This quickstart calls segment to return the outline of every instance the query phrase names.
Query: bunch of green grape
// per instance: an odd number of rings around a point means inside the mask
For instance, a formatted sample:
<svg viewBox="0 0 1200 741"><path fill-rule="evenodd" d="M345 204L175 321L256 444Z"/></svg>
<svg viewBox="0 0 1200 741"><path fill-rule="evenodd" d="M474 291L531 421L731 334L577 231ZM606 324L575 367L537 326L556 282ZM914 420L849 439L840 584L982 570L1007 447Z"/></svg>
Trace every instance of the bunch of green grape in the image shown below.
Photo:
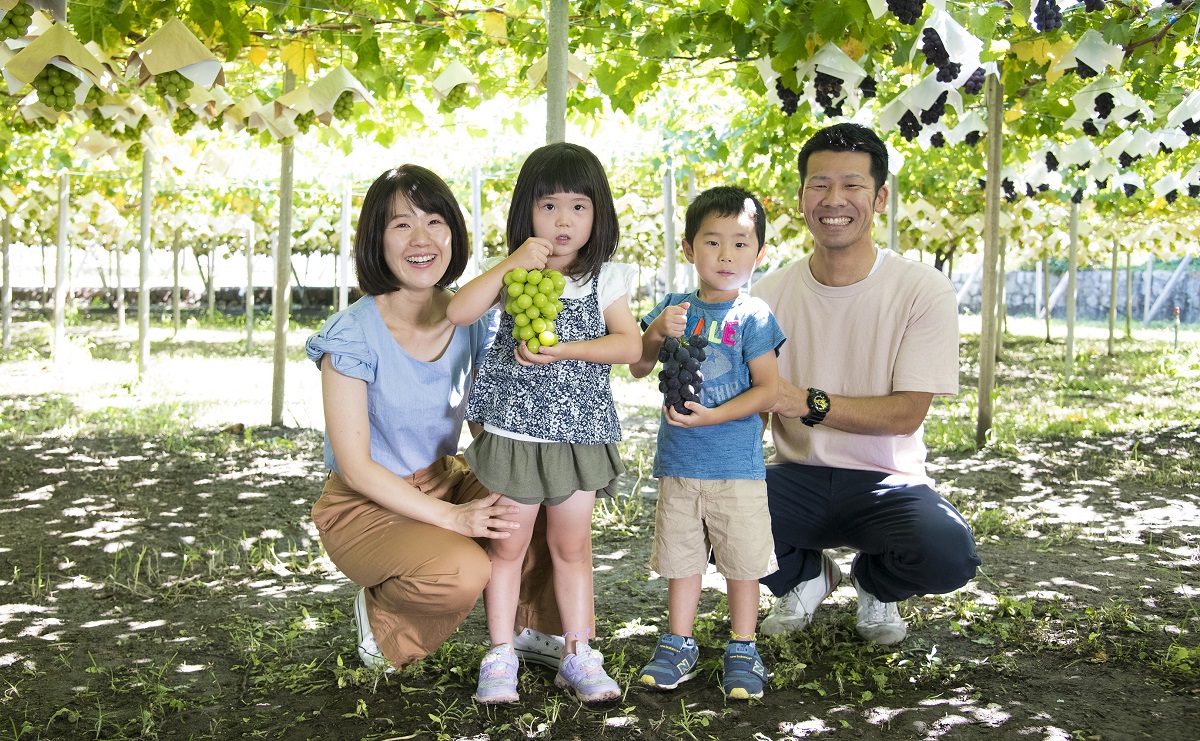
<svg viewBox="0 0 1200 741"><path fill-rule="evenodd" d="M89 116L90 122L96 130L106 133L112 132L114 127L114 121L105 117L98 107L90 112Z"/></svg>
<svg viewBox="0 0 1200 741"><path fill-rule="evenodd" d="M183 135L193 127L199 121L199 116L190 108L186 106L181 106L178 110L175 117L171 123L172 130L178 135Z"/></svg>
<svg viewBox="0 0 1200 741"><path fill-rule="evenodd" d="M37 93L40 102L56 111L64 112L72 109L76 105L75 92L80 83L80 79L74 75L52 64L48 64L38 74L33 82L33 86Z"/></svg>
<svg viewBox="0 0 1200 741"><path fill-rule="evenodd" d="M88 90L85 100L85 104L99 106L103 102L105 94L103 90L96 85L92 85Z"/></svg>
<svg viewBox="0 0 1200 741"><path fill-rule="evenodd" d="M170 97L180 101L186 100L189 95L194 83L178 71L169 71L155 76L156 90L163 97Z"/></svg>
<svg viewBox="0 0 1200 741"><path fill-rule="evenodd" d="M128 159L135 162L140 161L144 152L143 146L140 141L135 141L128 146L125 153Z"/></svg>
<svg viewBox="0 0 1200 741"><path fill-rule="evenodd" d="M341 93L335 102L332 110L334 117L340 120L348 120L352 114L354 103L354 95L352 91L346 90Z"/></svg>
<svg viewBox="0 0 1200 741"><path fill-rule="evenodd" d="M316 121L316 115L312 110L298 113L293 122L300 133L307 133Z"/></svg>
<svg viewBox="0 0 1200 741"><path fill-rule="evenodd" d="M466 83L460 83L452 88L445 96L445 103L451 108L457 108L464 104L469 96L468 87Z"/></svg>
<svg viewBox="0 0 1200 741"><path fill-rule="evenodd" d="M144 131L149 127L150 123L149 119L146 115L142 115L133 127L126 125L122 130L113 130L113 136L119 140L126 141L135 141L139 139Z"/></svg>
<svg viewBox="0 0 1200 741"><path fill-rule="evenodd" d="M552 346L558 343L554 321L564 306L560 299L566 284L565 276L554 270L527 270L522 267L506 272L504 278L508 299L504 309L514 320L513 338L519 341L524 341L531 352L537 353L542 346Z"/></svg>
<svg viewBox="0 0 1200 741"><path fill-rule="evenodd" d="M32 15L34 11L30 3L26 0L21 0L0 19L0 39L16 39L24 35L31 23Z"/></svg>
<svg viewBox="0 0 1200 741"><path fill-rule="evenodd" d="M224 121L224 114L216 114L206 125L211 130L218 130L222 128Z"/></svg>

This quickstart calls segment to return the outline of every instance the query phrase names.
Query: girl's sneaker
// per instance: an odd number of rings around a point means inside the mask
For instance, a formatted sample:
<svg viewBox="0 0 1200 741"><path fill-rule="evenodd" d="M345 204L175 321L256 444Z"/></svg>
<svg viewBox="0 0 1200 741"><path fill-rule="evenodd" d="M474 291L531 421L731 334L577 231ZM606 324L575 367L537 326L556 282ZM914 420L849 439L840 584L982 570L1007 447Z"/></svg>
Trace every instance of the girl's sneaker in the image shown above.
<svg viewBox="0 0 1200 741"><path fill-rule="evenodd" d="M503 644L493 648L486 654L481 663L475 700L482 704L512 703L518 701L517 686L517 677L518 659L510 644Z"/></svg>
<svg viewBox="0 0 1200 741"><path fill-rule="evenodd" d="M675 689L679 684L692 678L699 672L695 669L698 659L698 648L692 638L668 633L660 637L651 661L642 670L639 680L641 684L661 690Z"/></svg>
<svg viewBox="0 0 1200 741"><path fill-rule="evenodd" d="M723 659L722 689L726 698L739 700L758 699L762 697L764 684L767 678L766 669L758 653L754 643L731 642L727 644Z"/></svg>
<svg viewBox="0 0 1200 741"><path fill-rule="evenodd" d="M580 642L576 648L576 653L564 656L558 673L555 678L555 685L564 689L570 688L582 703L591 703L609 701L619 698L621 694L619 685L607 675L603 668L603 660L600 653L590 648L587 644Z"/></svg>

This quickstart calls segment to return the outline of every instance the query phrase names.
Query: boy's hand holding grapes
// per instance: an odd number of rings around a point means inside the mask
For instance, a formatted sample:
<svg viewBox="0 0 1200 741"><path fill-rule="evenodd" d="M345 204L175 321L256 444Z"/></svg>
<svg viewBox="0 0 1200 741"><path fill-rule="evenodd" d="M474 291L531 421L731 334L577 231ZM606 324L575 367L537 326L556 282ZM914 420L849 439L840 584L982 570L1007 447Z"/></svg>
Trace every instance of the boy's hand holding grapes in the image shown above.
<svg viewBox="0 0 1200 741"><path fill-rule="evenodd" d="M690 304L687 302L665 307L658 317L651 323L651 327L658 325L655 329L664 337L682 337L686 331L687 323L687 314Z"/></svg>

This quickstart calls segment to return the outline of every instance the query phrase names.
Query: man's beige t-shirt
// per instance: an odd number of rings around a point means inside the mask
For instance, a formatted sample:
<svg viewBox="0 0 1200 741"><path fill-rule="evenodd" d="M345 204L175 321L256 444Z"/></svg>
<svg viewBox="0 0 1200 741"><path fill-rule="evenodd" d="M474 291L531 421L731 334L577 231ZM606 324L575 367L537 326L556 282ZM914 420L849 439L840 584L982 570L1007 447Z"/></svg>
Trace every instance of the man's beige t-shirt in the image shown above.
<svg viewBox="0 0 1200 741"><path fill-rule="evenodd" d="M946 276L931 267L884 249L876 267L868 277L850 286L828 287L813 278L809 265L811 254L760 279L750 292L766 300L788 338L779 358L780 377L801 388L816 387L830 394L855 397L888 395L896 391L917 391L949 396L958 392L958 314L955 290ZM910 436L877 436L848 433L821 426L809 428L798 418L788 419L772 414L771 427L776 453L771 462L788 462L890 473L895 483L930 483L925 471L926 449L923 440L923 426Z"/></svg>

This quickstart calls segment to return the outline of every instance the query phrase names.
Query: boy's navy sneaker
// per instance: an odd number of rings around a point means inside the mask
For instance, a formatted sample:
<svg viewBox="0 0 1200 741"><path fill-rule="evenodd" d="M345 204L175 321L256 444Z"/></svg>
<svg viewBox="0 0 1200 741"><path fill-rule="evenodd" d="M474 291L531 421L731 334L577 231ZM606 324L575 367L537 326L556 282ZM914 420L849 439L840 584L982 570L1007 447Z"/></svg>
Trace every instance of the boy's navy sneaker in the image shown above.
<svg viewBox="0 0 1200 741"><path fill-rule="evenodd" d="M660 637L651 661L642 670L639 680L641 684L661 690L669 690L694 677L697 673L698 649L693 639L667 633Z"/></svg>
<svg viewBox="0 0 1200 741"><path fill-rule="evenodd" d="M727 644L723 660L722 690L726 698L738 700L758 699L762 697L764 684L767 678L765 666L758 653L754 643L731 642Z"/></svg>

